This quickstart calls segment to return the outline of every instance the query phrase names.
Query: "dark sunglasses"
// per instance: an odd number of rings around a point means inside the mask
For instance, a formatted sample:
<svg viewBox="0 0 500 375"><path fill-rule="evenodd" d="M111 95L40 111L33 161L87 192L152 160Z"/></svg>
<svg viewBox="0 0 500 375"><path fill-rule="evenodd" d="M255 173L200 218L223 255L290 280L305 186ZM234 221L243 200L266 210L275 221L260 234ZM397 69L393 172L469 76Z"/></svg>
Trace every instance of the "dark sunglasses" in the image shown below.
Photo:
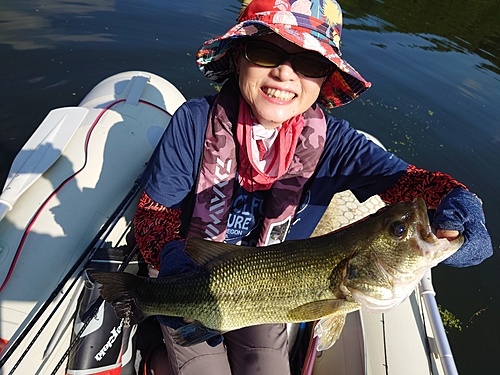
<svg viewBox="0 0 500 375"><path fill-rule="evenodd" d="M286 61L290 62L294 71L306 77L313 78L319 78L327 76L331 71L334 65L330 61L316 52L301 52L291 54L274 44L266 41L258 40L250 40L243 44L243 54L246 60L258 66L272 68L277 67Z"/></svg>

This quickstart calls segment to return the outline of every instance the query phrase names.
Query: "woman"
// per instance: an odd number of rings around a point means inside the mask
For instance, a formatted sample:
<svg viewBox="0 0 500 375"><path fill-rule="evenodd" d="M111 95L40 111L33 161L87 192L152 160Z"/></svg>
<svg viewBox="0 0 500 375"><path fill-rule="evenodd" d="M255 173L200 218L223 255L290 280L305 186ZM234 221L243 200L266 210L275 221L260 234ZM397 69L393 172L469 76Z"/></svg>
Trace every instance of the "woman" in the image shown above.
<svg viewBox="0 0 500 375"><path fill-rule="evenodd" d="M386 152L349 127L347 123L324 113L318 104L330 109L352 101L371 86L340 55L341 9L334 0L255 0L242 7L237 24L224 35L206 42L198 51L197 62L204 75L219 82L226 81L218 95L188 101L174 115L148 167L146 185L134 221L137 243L154 277L173 275L195 269L194 263L183 253L184 239L194 237L263 247L273 242L309 237L335 193L349 189L362 201L376 193L388 204L423 196L429 208L437 210L432 223L439 237L454 239L462 231L467 239L462 248L444 263L462 267L479 263L492 253L491 242L486 230L480 201L462 184L446 174L419 169ZM182 319L162 317L161 323L168 355L168 374L253 374L259 372L267 374L289 374L285 325L271 325L250 327L225 334L223 345L220 339L186 348L175 345L169 333L184 323Z"/></svg>

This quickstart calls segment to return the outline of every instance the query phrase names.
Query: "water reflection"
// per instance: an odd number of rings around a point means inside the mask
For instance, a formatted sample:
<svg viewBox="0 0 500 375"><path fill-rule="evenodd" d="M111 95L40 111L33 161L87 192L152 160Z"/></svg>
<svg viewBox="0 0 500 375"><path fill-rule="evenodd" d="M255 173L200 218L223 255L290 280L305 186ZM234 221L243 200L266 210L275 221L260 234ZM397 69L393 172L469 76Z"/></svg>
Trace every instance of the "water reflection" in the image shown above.
<svg viewBox="0 0 500 375"><path fill-rule="evenodd" d="M417 0L411 1L389 0L382 1L372 0L344 0L340 1L344 10L345 29L359 29L382 32L399 32L407 34L417 34L432 43L433 47L425 47L438 51L453 51L476 54L488 62L477 67L491 70L500 74L500 34L498 30L498 22L500 15L500 0L492 0L471 1L463 0L444 0L440 1L428 0Z"/></svg>
<svg viewBox="0 0 500 375"><path fill-rule="evenodd" d="M62 0L58 0L42 3L32 0L23 0L25 1L6 2L0 5L0 44L6 44L17 50L26 50L46 48L55 48L55 44L62 41L79 42L104 42L113 40L113 35L109 33L79 34L72 34L61 28L56 30L52 28L54 19L66 15L72 15L73 19L91 17L91 13L98 12L115 12L115 0L80 0L76 2L70 2ZM72 28L73 33L78 28ZM65 22L70 23L69 18Z"/></svg>

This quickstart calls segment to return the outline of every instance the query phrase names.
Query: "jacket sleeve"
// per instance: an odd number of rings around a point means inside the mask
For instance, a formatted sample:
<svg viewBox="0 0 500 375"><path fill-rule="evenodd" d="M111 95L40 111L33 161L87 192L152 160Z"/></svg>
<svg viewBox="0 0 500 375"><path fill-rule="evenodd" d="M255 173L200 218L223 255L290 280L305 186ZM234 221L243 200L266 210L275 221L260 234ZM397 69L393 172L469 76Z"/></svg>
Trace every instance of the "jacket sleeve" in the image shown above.
<svg viewBox="0 0 500 375"><path fill-rule="evenodd" d="M379 195L385 203L392 204L398 203L404 201L410 201L418 197L422 197L426 202L428 209L436 209L444 196L449 192L455 188L460 188L468 190L466 186L447 174L440 172L432 172L418 168L413 165L409 165L406 171L393 185Z"/></svg>
<svg viewBox="0 0 500 375"><path fill-rule="evenodd" d="M209 108L209 102L204 99L193 99L183 104L174 114L151 158L144 173L145 185L145 191L140 200L134 219L134 231L138 246L146 262L159 271L161 260L161 252L167 243L181 239L183 219L181 215L182 211L189 213L190 195L197 176L206 127L206 120Z"/></svg>
<svg viewBox="0 0 500 375"><path fill-rule="evenodd" d="M161 261L160 257L161 251L165 244L171 241L180 239L179 231L181 223L180 216L181 212L181 208L168 208L156 202L150 198L148 194L144 192L141 197L133 222L135 235L138 247L143 257L147 263L159 271Z"/></svg>

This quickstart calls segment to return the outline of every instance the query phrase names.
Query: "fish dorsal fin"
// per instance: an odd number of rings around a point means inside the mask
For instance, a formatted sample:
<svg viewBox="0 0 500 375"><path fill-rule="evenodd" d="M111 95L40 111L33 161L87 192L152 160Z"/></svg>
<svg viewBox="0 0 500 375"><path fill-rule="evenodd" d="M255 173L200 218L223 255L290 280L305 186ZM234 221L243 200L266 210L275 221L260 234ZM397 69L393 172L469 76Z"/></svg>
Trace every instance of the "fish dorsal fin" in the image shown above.
<svg viewBox="0 0 500 375"><path fill-rule="evenodd" d="M241 246L217 242L195 238L191 238L186 241L186 245L184 250L187 255L199 266L203 266L210 261L239 249L241 249Z"/></svg>

